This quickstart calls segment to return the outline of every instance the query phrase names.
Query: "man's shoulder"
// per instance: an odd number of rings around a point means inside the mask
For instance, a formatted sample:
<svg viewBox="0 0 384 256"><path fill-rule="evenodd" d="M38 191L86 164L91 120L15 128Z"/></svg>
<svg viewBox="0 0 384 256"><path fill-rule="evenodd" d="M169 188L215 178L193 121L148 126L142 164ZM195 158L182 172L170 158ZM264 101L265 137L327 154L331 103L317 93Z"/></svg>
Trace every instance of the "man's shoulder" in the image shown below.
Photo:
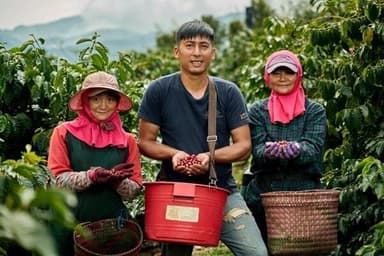
<svg viewBox="0 0 384 256"><path fill-rule="evenodd" d="M170 81L172 81L176 79L179 79L180 75L180 72L175 72L173 73L167 74L157 78L157 79L154 80L154 82L163 83Z"/></svg>
<svg viewBox="0 0 384 256"><path fill-rule="evenodd" d="M157 78L151 81L148 85L146 91L146 93L157 93L160 91L164 91L164 89L170 86L171 86L177 81L178 73L171 73L173 74L168 74Z"/></svg>
<svg viewBox="0 0 384 256"><path fill-rule="evenodd" d="M210 76L210 78L214 81L216 85L231 87L237 87L237 85L233 82L216 76Z"/></svg>
<svg viewBox="0 0 384 256"><path fill-rule="evenodd" d="M241 95L242 97L242 94L239 87L233 82L228 80L217 77L211 77L213 80L215 84L218 94L219 95L231 97L237 97Z"/></svg>

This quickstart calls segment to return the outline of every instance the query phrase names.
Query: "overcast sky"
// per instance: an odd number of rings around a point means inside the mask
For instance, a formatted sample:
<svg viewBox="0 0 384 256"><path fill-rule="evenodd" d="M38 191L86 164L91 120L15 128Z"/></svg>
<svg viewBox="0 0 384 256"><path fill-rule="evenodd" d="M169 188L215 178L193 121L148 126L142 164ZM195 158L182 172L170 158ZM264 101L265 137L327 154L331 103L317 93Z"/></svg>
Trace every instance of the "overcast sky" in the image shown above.
<svg viewBox="0 0 384 256"><path fill-rule="evenodd" d="M198 18L202 15L210 14L216 17L227 13L239 11L244 11L246 6L250 6L251 0L0 0L0 29L12 29L17 26L22 25L30 25L51 22L62 18L80 14L84 14L86 18L95 22L102 22L112 26L116 22L127 22L137 24L138 28L147 29L148 27L175 26L191 18ZM276 0L269 0L270 3Z"/></svg>

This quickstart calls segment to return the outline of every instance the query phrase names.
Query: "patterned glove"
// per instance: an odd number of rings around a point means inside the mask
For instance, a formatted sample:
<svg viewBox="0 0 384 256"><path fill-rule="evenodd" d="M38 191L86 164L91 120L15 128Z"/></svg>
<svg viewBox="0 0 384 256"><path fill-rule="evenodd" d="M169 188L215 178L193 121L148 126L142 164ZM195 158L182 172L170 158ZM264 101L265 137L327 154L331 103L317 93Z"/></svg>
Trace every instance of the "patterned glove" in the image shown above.
<svg viewBox="0 0 384 256"><path fill-rule="evenodd" d="M266 158L273 159L279 158L280 150L280 148L278 142L266 142L265 145L265 149L264 153Z"/></svg>
<svg viewBox="0 0 384 256"><path fill-rule="evenodd" d="M300 145L298 142L292 141L294 142L289 142L283 147L282 148L281 152L282 158L289 159L293 159L297 157L300 153Z"/></svg>

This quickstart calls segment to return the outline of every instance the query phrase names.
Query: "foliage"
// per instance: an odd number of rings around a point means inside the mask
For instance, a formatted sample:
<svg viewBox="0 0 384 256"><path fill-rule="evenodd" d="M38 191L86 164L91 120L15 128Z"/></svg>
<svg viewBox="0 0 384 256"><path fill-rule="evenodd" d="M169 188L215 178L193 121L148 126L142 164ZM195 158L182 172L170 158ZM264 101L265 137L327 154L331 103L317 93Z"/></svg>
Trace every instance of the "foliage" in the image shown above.
<svg viewBox="0 0 384 256"><path fill-rule="evenodd" d="M234 254L229 250L229 248L222 243L218 243L220 244L216 247L210 247L206 248L206 247L199 248L195 248L195 249L192 255L201 256L230 256Z"/></svg>
<svg viewBox="0 0 384 256"><path fill-rule="evenodd" d="M257 21L252 28L246 26L243 21L235 21L225 28L211 16L203 16L219 32L217 57L212 66L211 73L233 81L239 86L249 104L269 96L269 90L263 81L264 64L267 57L274 51L288 49L298 54L304 68L303 86L308 96L326 107L328 128L324 158L324 186L340 189L339 246L331 255L382 255L384 246L383 240L384 154L384 103L383 99L384 63L384 2L377 0L309 0L310 6L301 7L293 18L276 16L265 5L265 1L252 1ZM21 217L31 232L39 231L40 239L49 240L45 224L62 220L64 225L71 225L71 218L65 210L67 205L73 203L71 195L50 187L51 175L44 163L52 128L59 123L74 118L76 114L69 111L66 106L69 99L79 88L84 77L90 72L102 70L115 74L123 90L133 99L134 106L131 112L122 114L125 129L136 135L138 121L137 112L145 86L153 79L178 70L178 62L173 58L174 32L158 37L158 47L143 53L131 51L120 52L116 60L110 59L108 49L100 40L100 36L96 33L90 38L79 39L77 43L83 47L75 64L56 56L49 56L44 49L44 39L34 37L18 47L7 49L0 43L0 157L7 160L0 163L0 199L3 203L0 208L0 247L5 252L13 243L46 256L51 249L31 240L33 233L19 234L15 220ZM158 166L157 162L142 158L144 180L154 180ZM143 190L137 199L127 203L134 216L140 216L144 210ZM29 148L18 161L9 159L16 159L27 144L32 144L36 153ZM245 171L249 161L234 166Z"/></svg>
<svg viewBox="0 0 384 256"><path fill-rule="evenodd" d="M374 224L383 220L384 212L384 164L377 159L370 156L360 161L351 160L345 161L341 168L328 171L326 176L324 176L324 181L329 187L342 188L342 192L340 196L340 215L338 223L339 237L339 241L340 245L335 255L353 255L364 244L366 244L363 251L369 250L376 253L371 255L381 255L384 246L377 246L378 235L384 231L379 229L383 226ZM375 250L371 250L374 244Z"/></svg>
<svg viewBox="0 0 384 256"><path fill-rule="evenodd" d="M380 79L384 56L382 31L373 28L384 26L383 18L379 16L384 5L378 1L326 1L320 6L320 17L312 20L308 28L311 36L307 46L307 57L304 61L306 68L308 83L318 99L323 103L327 111L328 127L327 148L324 159L326 174L323 181L330 187L339 187L342 191L339 224L339 239L340 245L335 255L354 255L361 245L373 243L379 245L370 234L370 227L381 221L384 215L383 208L383 180L384 172L382 164L383 158L383 102L381 98L383 94L383 85ZM382 245L371 251L372 255L381 255L383 249Z"/></svg>
<svg viewBox="0 0 384 256"><path fill-rule="evenodd" d="M53 177L50 171L46 168L44 158L37 156L35 152L31 151L30 145L26 146L27 151L23 153L21 160L5 160L0 163L0 198L1 202L0 209L0 252L2 255L16 253L23 249L41 255L51 256L57 254L53 238L51 234L50 227L54 222L60 225L69 227L73 226L75 221L68 207L72 206L76 203L76 199L72 194L65 191L58 190L51 186Z"/></svg>
<svg viewBox="0 0 384 256"><path fill-rule="evenodd" d="M371 255L383 255L384 253L383 245L384 241L383 242L384 232L384 221L382 221L370 228L370 232L372 237L370 240L374 241L373 242L369 244L363 246L356 252L356 256Z"/></svg>

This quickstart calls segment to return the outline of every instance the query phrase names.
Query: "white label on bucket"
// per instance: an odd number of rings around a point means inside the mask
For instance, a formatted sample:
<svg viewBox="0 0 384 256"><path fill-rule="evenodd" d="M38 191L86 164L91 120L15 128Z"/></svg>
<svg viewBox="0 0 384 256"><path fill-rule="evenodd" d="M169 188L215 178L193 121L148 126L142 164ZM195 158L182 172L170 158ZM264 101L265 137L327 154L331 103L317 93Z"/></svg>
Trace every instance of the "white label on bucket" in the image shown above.
<svg viewBox="0 0 384 256"><path fill-rule="evenodd" d="M199 208L193 207L179 206L171 205L167 205L165 218L168 220L172 220L190 222L198 222L199 212Z"/></svg>

